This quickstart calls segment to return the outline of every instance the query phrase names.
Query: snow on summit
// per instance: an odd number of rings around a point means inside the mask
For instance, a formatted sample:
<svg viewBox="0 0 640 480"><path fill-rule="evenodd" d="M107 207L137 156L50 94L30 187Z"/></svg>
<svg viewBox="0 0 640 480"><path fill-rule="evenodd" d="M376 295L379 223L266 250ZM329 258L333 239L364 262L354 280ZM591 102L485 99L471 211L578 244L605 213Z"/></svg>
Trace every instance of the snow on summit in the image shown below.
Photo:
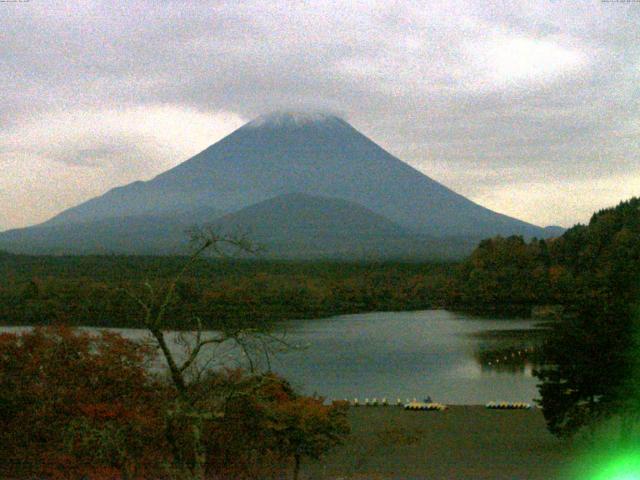
<svg viewBox="0 0 640 480"><path fill-rule="evenodd" d="M335 114L325 112L311 111L278 111L262 115L253 120L245 126L250 127L273 126L288 126L286 125L299 126L309 124L340 120Z"/></svg>

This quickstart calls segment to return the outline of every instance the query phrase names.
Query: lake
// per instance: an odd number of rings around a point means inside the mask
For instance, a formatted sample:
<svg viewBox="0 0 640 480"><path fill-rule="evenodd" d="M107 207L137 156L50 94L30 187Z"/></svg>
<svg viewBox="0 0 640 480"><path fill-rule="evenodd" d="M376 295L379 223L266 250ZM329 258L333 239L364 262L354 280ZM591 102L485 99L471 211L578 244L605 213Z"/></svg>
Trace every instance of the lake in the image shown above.
<svg viewBox="0 0 640 480"><path fill-rule="evenodd" d="M441 310L428 310L411 312L379 312L338 316L322 319L284 322L277 325L286 343L300 347L271 355L271 368L289 379L294 386L308 394L316 393L331 399L388 399L394 403L397 397L403 400L430 396L435 401L453 404L481 404L491 401L531 401L538 396L531 358L539 341L534 321L518 319L489 319ZM224 358L225 364L234 365L240 363L238 351L229 347L218 348L217 358ZM142 338L145 331L129 329L114 329L130 338ZM19 331L25 327L0 327L0 331Z"/></svg>

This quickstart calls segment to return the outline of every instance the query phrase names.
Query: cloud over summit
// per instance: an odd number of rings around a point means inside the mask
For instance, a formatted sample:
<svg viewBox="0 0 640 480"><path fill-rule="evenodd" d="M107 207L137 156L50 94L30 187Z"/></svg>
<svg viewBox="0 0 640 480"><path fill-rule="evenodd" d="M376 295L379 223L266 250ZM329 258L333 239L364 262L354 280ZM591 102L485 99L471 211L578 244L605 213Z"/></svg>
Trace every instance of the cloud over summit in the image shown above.
<svg viewBox="0 0 640 480"><path fill-rule="evenodd" d="M387 149L441 182L493 209L539 224L585 221L592 210L619 201L627 191L640 190L640 174L638 170L640 46L637 41L640 5L570 0L507 2L452 1L430 2L428 7L411 2L246 2L224 1L187 3L174 1L82 2L35 1L0 5L1 56L0 73L12 85L0 99L0 168L0 226L9 227L35 223L118 184L150 177L180 162L257 115L278 109L337 111Z"/></svg>

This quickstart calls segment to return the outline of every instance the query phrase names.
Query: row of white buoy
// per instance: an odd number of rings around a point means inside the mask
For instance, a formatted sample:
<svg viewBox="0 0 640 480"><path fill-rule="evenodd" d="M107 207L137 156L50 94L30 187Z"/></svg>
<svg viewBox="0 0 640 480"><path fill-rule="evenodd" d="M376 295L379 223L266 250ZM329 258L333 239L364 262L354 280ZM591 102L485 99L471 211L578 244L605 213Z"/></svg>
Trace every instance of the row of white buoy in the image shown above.
<svg viewBox="0 0 640 480"><path fill-rule="evenodd" d="M352 406L356 407L361 406L389 406L390 402L386 398L382 398L379 402L377 398L368 399L370 398L365 398L362 404L358 398L354 398L353 401L345 400L347 402ZM401 399L397 399L396 405L402 405Z"/></svg>
<svg viewBox="0 0 640 480"><path fill-rule="evenodd" d="M389 406L393 404L384 396L380 401L376 398L368 399L370 398L365 398L362 402L357 398L355 398L351 401L344 399L343 401L347 403L351 406L357 407L362 406ZM400 398L397 398L394 405L403 407L410 403L416 403L418 402L416 398L413 398L413 400L407 399L403 402Z"/></svg>
<svg viewBox="0 0 640 480"><path fill-rule="evenodd" d="M407 398L404 402L398 397L393 405L409 410L436 410L441 411L446 409L446 405L430 401L420 402L415 398L411 400ZM379 402L377 398L370 399L366 397L362 403L358 398L354 398L352 402L344 398L344 402L345 402L354 407L364 406L368 407L375 406L389 406L393 404L383 397Z"/></svg>
<svg viewBox="0 0 640 480"><path fill-rule="evenodd" d="M501 358L497 358L492 361L488 361L488 365L490 366L494 364L499 364L501 360L504 361L510 360L508 355L505 355ZM519 350L517 353L518 356L520 356L527 353L528 352L532 352L535 350L532 348L526 348L523 350ZM515 358L516 354L516 353L512 352L510 355L511 358Z"/></svg>
<svg viewBox="0 0 640 480"><path fill-rule="evenodd" d="M399 397L394 404L407 410L433 410L442 411L448 409L445 404L430 401L420 402L415 398L407 399L404 403ZM484 406L489 409L532 409L531 404L523 402L489 402ZM352 402L345 398L343 401L354 407L364 406L368 407L375 406L388 406L392 404L386 398L382 398L379 402L376 398L371 399L365 398L362 404L358 398L354 398Z"/></svg>
<svg viewBox="0 0 640 480"><path fill-rule="evenodd" d="M490 402L486 404L486 408L491 409L530 409L531 405L527 403L521 402Z"/></svg>

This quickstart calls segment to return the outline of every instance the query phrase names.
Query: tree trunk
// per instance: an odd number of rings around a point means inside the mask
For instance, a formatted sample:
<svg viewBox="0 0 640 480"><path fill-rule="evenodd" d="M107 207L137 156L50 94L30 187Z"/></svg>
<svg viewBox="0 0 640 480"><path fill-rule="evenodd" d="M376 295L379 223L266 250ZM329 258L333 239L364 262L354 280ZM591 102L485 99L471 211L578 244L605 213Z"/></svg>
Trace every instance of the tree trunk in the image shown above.
<svg viewBox="0 0 640 480"><path fill-rule="evenodd" d="M299 478L300 465L301 461L301 457L299 453L295 453L297 454L294 454L294 467L293 478L294 480L298 480Z"/></svg>
<svg viewBox="0 0 640 480"><path fill-rule="evenodd" d="M173 358L173 356L166 343L163 332L157 329L150 329L151 333L156 339L160 347L167 362L173 382L180 395L183 396L186 394L186 387L183 376Z"/></svg>
<svg viewBox="0 0 640 480"><path fill-rule="evenodd" d="M202 422L200 418L194 418L194 422L192 426L192 432L194 443L194 478L198 480L205 480L205 474L206 452L202 440Z"/></svg>

